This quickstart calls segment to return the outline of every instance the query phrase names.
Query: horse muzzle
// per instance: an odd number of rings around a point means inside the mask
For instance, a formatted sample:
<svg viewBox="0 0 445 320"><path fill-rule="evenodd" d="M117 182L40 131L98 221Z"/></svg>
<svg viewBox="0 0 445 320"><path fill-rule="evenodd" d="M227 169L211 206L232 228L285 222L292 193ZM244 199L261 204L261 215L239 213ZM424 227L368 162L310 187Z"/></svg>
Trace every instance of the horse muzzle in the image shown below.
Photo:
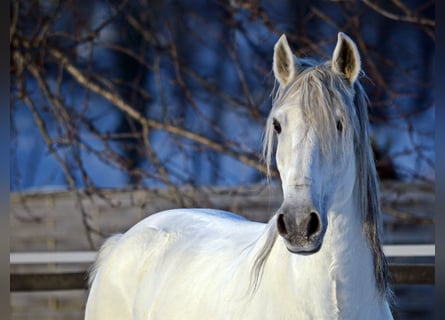
<svg viewBox="0 0 445 320"><path fill-rule="evenodd" d="M277 230L280 235L285 241L286 247L290 252L300 254L312 254L317 252L320 250L325 232L327 223L323 221L322 217L319 212L311 206L299 206L295 207L291 206L282 206L277 213Z"/></svg>

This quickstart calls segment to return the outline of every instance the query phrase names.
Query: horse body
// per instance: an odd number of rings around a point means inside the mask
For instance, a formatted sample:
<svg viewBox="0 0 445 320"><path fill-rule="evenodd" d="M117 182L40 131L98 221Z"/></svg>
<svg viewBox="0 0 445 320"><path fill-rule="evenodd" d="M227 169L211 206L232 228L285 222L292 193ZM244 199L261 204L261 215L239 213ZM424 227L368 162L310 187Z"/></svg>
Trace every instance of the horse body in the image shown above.
<svg viewBox="0 0 445 320"><path fill-rule="evenodd" d="M87 310L86 319L283 319L386 319L392 316L386 303L380 304L373 280L371 255L362 241L345 238L363 237L358 222L354 225L349 218L332 215L323 246L316 255L305 256L295 255L288 251L281 238L277 238L265 264L261 280L253 293L251 273L254 260L269 236L267 231L272 226L236 218L213 210L180 209L162 212L147 218L121 236L103 262L91 289Z"/></svg>
<svg viewBox="0 0 445 320"><path fill-rule="evenodd" d="M332 61L318 65L302 61L293 56L284 36L276 43L274 54L274 72L279 85L267 123L264 145L265 162L270 166L273 147L276 139L276 161L283 189L283 203L267 224L252 222L230 213L208 209L178 209L155 214L141 221L124 234L113 237L102 246L92 275L85 319L218 319L392 319L388 301L391 297L387 276L387 267L380 243L380 211L375 169L369 144L365 96L357 80L360 64L357 48L350 38L340 32Z"/></svg>

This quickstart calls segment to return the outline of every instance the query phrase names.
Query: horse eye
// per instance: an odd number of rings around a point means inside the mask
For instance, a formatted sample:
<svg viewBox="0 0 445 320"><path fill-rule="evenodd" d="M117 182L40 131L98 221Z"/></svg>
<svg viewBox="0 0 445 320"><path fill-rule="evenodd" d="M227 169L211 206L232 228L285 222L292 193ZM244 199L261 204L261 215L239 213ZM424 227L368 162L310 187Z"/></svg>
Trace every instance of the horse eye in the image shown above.
<svg viewBox="0 0 445 320"><path fill-rule="evenodd" d="M274 129L277 134L280 134L281 130L281 126L279 122L275 119L273 119L273 123Z"/></svg>
<svg viewBox="0 0 445 320"><path fill-rule="evenodd" d="M343 128L343 126L340 120L338 120L336 124L337 131L341 132Z"/></svg>

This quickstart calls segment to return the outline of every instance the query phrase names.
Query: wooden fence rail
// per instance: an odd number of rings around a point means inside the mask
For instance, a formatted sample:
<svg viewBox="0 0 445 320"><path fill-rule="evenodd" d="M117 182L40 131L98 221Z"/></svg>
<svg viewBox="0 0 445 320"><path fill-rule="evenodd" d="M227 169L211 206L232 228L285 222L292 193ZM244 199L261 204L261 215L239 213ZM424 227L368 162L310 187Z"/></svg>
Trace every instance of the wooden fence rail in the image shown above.
<svg viewBox="0 0 445 320"><path fill-rule="evenodd" d="M10 264L13 265L50 264L68 264L72 263L79 264L91 264L94 262L97 252L95 251L66 251L62 252L52 251L47 252L16 252L10 253ZM435 244L408 244L402 245L383 245L383 251L387 257L435 257Z"/></svg>
<svg viewBox="0 0 445 320"><path fill-rule="evenodd" d="M87 272L76 272L72 273L46 273L24 274L11 274L10 279L10 292L52 291L63 290L74 290L87 289L87 282L88 276ZM433 264L390 264L390 271L393 284L434 284L435 271Z"/></svg>
<svg viewBox="0 0 445 320"><path fill-rule="evenodd" d="M175 202L175 194L169 188L140 190L101 190L100 194L80 196L72 191L41 193L12 193L10 197L11 251L46 251L97 250L107 236L127 230L137 222L154 213L162 210L180 207L203 207L221 209L237 213L253 221L267 222L275 211L281 206L282 198L281 186L277 184L264 185L260 184L235 187L178 188L185 202L180 204ZM434 203L435 198L433 186L419 183L404 183L384 180L381 184L381 194L385 242L390 243L426 243L434 241ZM89 230L95 230L92 234Z"/></svg>

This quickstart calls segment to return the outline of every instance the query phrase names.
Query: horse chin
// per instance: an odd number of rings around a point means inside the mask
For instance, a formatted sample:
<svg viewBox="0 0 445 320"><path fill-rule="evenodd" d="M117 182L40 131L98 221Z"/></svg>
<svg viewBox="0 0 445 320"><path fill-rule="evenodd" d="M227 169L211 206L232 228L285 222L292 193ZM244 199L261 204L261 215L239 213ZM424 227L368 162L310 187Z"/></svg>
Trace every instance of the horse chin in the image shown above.
<svg viewBox="0 0 445 320"><path fill-rule="evenodd" d="M287 249L290 253L299 255L306 256L312 255L320 251L321 247L322 247L321 242L318 244L305 247L298 247L287 245L286 246Z"/></svg>

